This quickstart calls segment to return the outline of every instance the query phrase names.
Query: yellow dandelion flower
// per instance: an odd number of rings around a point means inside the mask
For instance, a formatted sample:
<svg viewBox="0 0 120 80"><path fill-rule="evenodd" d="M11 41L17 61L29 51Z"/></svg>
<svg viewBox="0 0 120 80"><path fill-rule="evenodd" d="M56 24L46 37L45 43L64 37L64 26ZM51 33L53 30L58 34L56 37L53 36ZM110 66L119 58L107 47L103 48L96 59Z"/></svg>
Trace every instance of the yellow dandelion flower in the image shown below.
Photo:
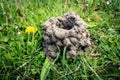
<svg viewBox="0 0 120 80"><path fill-rule="evenodd" d="M29 34L30 33L34 33L38 30L37 29L36 27L28 26L30 27L26 27L25 32Z"/></svg>

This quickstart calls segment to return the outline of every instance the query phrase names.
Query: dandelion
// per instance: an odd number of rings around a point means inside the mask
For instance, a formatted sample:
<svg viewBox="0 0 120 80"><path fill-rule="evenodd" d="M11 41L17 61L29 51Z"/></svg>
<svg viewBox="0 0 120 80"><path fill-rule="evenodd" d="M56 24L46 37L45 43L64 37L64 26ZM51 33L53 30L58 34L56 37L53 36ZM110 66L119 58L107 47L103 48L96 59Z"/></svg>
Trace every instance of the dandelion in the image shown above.
<svg viewBox="0 0 120 80"><path fill-rule="evenodd" d="M36 27L28 26L30 27L26 27L25 32L29 34L31 33L35 33L37 30L37 28Z"/></svg>

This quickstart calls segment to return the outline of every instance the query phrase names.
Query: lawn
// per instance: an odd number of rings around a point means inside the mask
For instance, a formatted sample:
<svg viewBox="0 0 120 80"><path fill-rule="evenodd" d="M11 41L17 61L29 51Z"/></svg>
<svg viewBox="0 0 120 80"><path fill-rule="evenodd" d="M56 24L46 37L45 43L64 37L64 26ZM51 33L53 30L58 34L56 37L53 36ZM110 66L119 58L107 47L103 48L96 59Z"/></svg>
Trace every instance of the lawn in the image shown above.
<svg viewBox="0 0 120 80"><path fill-rule="evenodd" d="M92 44L92 48L86 52L83 52L74 59L68 59L63 56L62 56L51 66L50 71L48 71L47 79L45 80L119 80L120 78L120 1L118 0L0 0L0 80L39 80L43 65L46 59L46 57L43 51L42 42L43 41L42 37L43 31L41 26L45 21L51 17L57 17L61 16L65 13L70 11L74 11L90 26L87 28L90 32ZM36 30L32 33L27 33L26 29L31 26ZM65 55L65 49L62 54ZM64 60L61 58L64 57Z"/></svg>

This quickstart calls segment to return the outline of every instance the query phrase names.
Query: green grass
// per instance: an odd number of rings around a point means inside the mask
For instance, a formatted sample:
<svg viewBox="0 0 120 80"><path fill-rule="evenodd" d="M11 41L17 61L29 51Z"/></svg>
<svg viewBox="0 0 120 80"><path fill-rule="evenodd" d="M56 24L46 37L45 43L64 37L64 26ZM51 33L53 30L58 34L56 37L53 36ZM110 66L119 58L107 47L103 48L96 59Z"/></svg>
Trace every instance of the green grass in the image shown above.
<svg viewBox="0 0 120 80"><path fill-rule="evenodd" d="M47 79L48 80L91 80L89 79L98 80L118 80L120 77L120 2L119 0L115 0L109 4L107 4L107 0L0 0L0 80L39 80L42 68L43 65L46 58L42 49L42 32L43 32L41 27L42 23L51 17L57 17L62 15L67 12L72 11L74 11L90 25L88 29L91 35L91 41L93 42L92 49L89 51L85 53L80 53L80 55L74 60L65 58L65 52L63 52L63 57L61 57L57 60L55 64L52 65L51 69L48 74ZM34 26L38 28L37 32L33 34L29 34L25 33L25 28L29 26Z"/></svg>

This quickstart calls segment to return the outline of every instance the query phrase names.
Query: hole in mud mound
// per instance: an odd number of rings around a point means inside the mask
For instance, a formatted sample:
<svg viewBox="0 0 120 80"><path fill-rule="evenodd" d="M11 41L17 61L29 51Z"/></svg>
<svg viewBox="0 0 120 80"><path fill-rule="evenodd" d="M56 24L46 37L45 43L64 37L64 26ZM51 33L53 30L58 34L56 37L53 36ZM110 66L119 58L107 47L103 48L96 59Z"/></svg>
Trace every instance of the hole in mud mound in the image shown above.
<svg viewBox="0 0 120 80"><path fill-rule="evenodd" d="M75 25L75 19L76 18L72 17L68 19L66 18L58 18L59 22L61 23L63 27L60 27L67 30L68 30L72 29Z"/></svg>

